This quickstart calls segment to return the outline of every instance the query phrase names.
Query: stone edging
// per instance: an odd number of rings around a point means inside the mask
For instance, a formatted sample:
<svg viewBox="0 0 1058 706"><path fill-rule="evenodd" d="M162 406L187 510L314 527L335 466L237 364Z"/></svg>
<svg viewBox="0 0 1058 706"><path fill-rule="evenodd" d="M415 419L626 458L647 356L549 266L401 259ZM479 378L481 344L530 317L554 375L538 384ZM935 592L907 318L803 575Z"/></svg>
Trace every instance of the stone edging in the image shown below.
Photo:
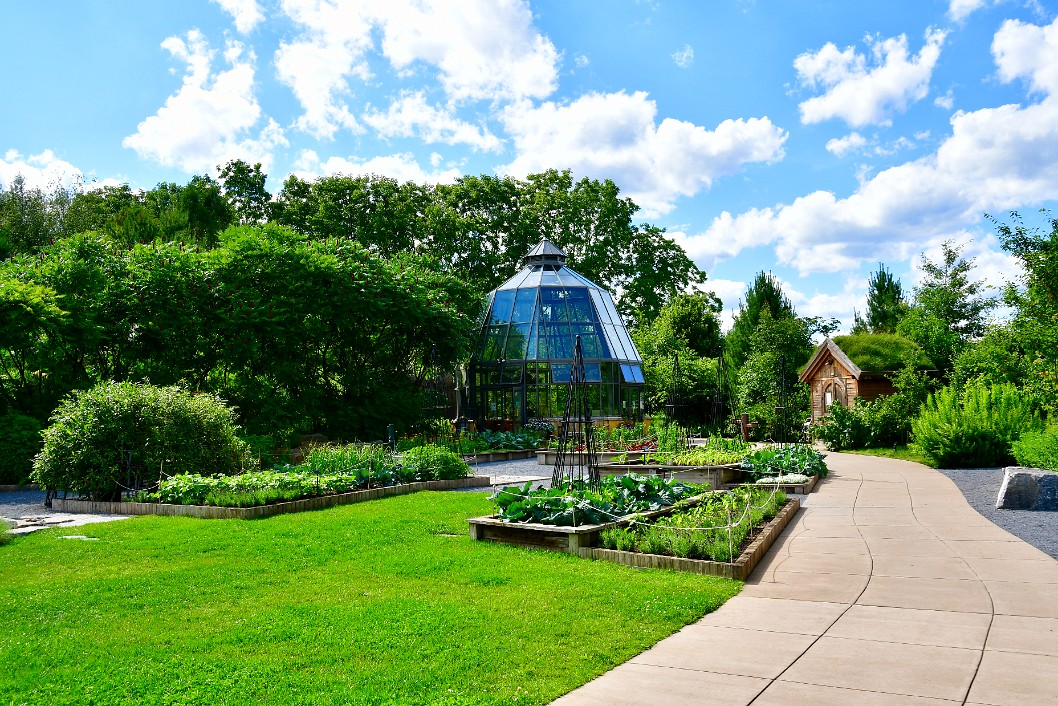
<svg viewBox="0 0 1058 706"><path fill-rule="evenodd" d="M461 488L491 486L491 479L486 476L474 476L460 479L419 482L310 498L255 507L237 508L210 506L125 502L99 502L69 499L53 499L52 511L93 514L187 516L208 519L254 519L289 513L322 509L392 496L401 495L427 490L447 490Z"/></svg>
<svg viewBox="0 0 1058 706"><path fill-rule="evenodd" d="M596 548L580 548L577 553L582 557L641 568L661 568L741 580L746 578L792 519L800 507L799 500L790 498L777 515L764 526L759 534L734 562L719 562Z"/></svg>
<svg viewBox="0 0 1058 706"><path fill-rule="evenodd" d="M531 458L538 453L538 449L527 449L523 450L495 451L472 454L466 454L462 455L463 460L469 464L513 460L518 460Z"/></svg>

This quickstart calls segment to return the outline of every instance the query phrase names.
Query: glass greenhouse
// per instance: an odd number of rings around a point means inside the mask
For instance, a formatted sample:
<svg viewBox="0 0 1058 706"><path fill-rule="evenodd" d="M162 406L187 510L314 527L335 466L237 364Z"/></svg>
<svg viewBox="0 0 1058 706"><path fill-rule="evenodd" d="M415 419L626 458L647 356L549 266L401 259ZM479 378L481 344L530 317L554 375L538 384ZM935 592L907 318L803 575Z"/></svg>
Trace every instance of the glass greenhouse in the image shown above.
<svg viewBox="0 0 1058 706"><path fill-rule="evenodd" d="M469 366L469 410L479 425L494 429L518 427L533 418L560 419L564 413L576 338L580 337L593 418L638 419L642 416L643 363L614 304L611 293L565 266L566 253L545 239L529 252L524 269L490 294L477 348Z"/></svg>

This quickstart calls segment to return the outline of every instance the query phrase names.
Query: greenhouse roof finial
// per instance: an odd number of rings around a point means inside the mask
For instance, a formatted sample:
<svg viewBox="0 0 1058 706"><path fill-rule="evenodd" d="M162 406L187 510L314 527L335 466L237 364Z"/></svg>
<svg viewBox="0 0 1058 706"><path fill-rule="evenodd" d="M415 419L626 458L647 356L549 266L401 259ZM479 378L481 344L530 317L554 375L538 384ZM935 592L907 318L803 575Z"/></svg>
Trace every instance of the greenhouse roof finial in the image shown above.
<svg viewBox="0 0 1058 706"><path fill-rule="evenodd" d="M560 266L565 264L567 257L566 253L547 239L545 237L527 254L526 263L531 264L553 265Z"/></svg>

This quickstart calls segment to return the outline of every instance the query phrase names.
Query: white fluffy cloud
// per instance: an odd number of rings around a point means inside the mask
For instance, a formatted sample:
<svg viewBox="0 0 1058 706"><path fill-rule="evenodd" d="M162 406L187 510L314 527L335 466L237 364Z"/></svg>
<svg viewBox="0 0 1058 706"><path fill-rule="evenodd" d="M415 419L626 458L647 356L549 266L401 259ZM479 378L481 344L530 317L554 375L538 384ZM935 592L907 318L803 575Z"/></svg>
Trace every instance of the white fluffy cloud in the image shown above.
<svg viewBox="0 0 1058 706"><path fill-rule="evenodd" d="M177 166L189 172L210 170L228 159L241 158L251 162L260 161L267 168L271 162L271 150L286 143L282 129L271 119L266 120L263 127L257 128L261 118L261 110L253 91L254 83L253 55L245 52L241 44L229 41L223 54L227 69L212 73L215 54L199 31L192 30L183 38L169 37L161 45L175 58L184 62L187 67L181 88L167 99L165 105L138 125L137 131L123 140L123 146L133 149L142 157L154 160L166 166Z"/></svg>
<svg viewBox="0 0 1058 706"><path fill-rule="evenodd" d="M822 94L805 100L799 105L803 123L810 124L838 118L853 126L887 124L894 113L904 112L910 104L927 96L931 76L946 36L944 31L931 29L926 32L924 45L917 55L911 57L906 35L887 39L866 37L871 60L850 46L841 51L832 42L817 51L805 53L796 58L794 64L801 85L808 88L825 90Z"/></svg>
<svg viewBox="0 0 1058 706"><path fill-rule="evenodd" d="M987 0L950 0L948 14L954 21L958 22L962 21L973 12L983 7L987 4Z"/></svg>
<svg viewBox="0 0 1058 706"><path fill-rule="evenodd" d="M477 151L499 152L504 143L484 127L474 125L456 118L450 109L429 105L423 92L409 92L403 94L391 104L386 112L369 110L363 117L364 123L375 129L381 137L418 137L428 144L441 143L450 145L465 144Z"/></svg>
<svg viewBox="0 0 1058 706"><path fill-rule="evenodd" d="M13 149L9 149L0 160L0 188L7 188L17 176L21 175L27 187L48 190L58 187L67 188L78 188L85 178L82 171L70 163L57 157L52 150L48 149L36 155L25 156Z"/></svg>
<svg viewBox="0 0 1058 706"><path fill-rule="evenodd" d="M535 106L527 102L514 103L503 111L501 119L515 145L516 159L501 169L517 177L551 168L569 169L577 175L613 180L650 215L668 212L678 197L693 195L709 187L714 179L737 172L745 164L781 160L787 133L773 124L767 117L723 121L713 130L669 117L657 124L657 105L643 93L590 93L566 104L548 102Z"/></svg>
<svg viewBox="0 0 1058 706"><path fill-rule="evenodd" d="M264 20L264 14L256 0L213 0L226 12L232 16L237 30L241 33L248 33Z"/></svg>
<svg viewBox="0 0 1058 706"><path fill-rule="evenodd" d="M359 126L349 105L350 79L367 80L370 76L366 55L375 48L375 33L380 38L380 52L398 72L409 76L423 68L433 71L450 102L485 100L491 101L546 97L556 89L559 54L552 43L533 27L531 13L524 0L469 0L461 3L458 13L444 0L368 0L356 3L339 3L334 0L282 0L281 9L302 31L292 42L284 42L274 56L278 78L293 90L304 111L296 125L317 137L332 137L338 129L359 130Z"/></svg>
<svg viewBox="0 0 1058 706"><path fill-rule="evenodd" d="M857 132L853 132L843 137L830 139L825 146L826 150L840 157L850 152L860 151L867 146L867 140Z"/></svg>
<svg viewBox="0 0 1058 706"><path fill-rule="evenodd" d="M996 34L993 50L1002 80L1026 79L1033 88L1046 94L1040 102L1027 105L1008 105L955 114L950 121L952 133L933 154L885 170L866 180L846 199L825 191L815 191L786 204L733 215L726 212L717 217L703 234L686 237L688 251L703 257L731 256L748 246L774 243L778 262L795 267L802 273L848 271L866 260L907 260L920 250L924 242L944 239L981 223L981 212L1001 212L1058 198L1058 76L1055 72L1058 20L1045 28L1008 21Z"/></svg>
<svg viewBox="0 0 1058 706"><path fill-rule="evenodd" d="M461 176L460 170L452 168L427 172L421 167L412 154L406 153L374 157L361 161L334 156L322 161L316 152L311 150L303 150L295 165L294 173L303 178L307 179L338 174L354 176L373 174L389 177L401 182L409 181L421 184L430 183L452 183Z"/></svg>

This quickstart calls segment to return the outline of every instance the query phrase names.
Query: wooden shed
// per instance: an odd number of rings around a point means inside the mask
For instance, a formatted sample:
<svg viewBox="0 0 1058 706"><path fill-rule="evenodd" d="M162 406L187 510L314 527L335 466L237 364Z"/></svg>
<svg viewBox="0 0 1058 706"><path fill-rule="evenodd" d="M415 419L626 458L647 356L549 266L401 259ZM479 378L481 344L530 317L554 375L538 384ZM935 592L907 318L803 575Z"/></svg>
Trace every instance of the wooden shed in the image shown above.
<svg viewBox="0 0 1058 706"><path fill-rule="evenodd" d="M897 391L891 379L894 372L909 362L922 370L930 367L928 359L919 347L903 337L890 334L861 334L854 336L837 337L838 341L847 341L852 355L845 352L834 339L827 338L821 343L800 374L799 379L810 386L812 421L817 421L825 415L827 408L836 403L847 407L855 404L857 397L869 402Z"/></svg>

